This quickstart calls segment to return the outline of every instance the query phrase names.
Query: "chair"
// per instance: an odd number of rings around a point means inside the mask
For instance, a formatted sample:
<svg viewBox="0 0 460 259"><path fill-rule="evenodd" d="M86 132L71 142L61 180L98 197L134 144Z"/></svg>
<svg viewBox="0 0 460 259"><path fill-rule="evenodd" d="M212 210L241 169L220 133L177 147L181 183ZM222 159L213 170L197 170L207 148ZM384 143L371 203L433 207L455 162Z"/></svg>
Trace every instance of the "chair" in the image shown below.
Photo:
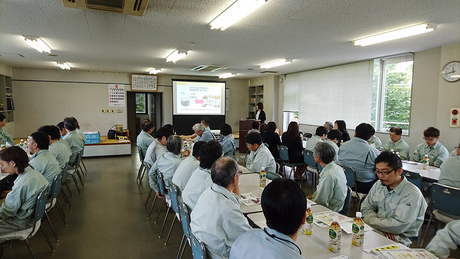
<svg viewBox="0 0 460 259"><path fill-rule="evenodd" d="M303 150L304 161L307 166L307 170L305 171L310 171L312 174L312 185L316 190L316 184L317 186L319 172L317 163L315 161L313 155L313 151L309 150ZM308 168L312 169L313 170L308 170ZM301 185L303 181L303 177L302 180Z"/></svg>
<svg viewBox="0 0 460 259"><path fill-rule="evenodd" d="M352 198L354 193L359 202L358 205L357 210L361 209L360 208L361 203L367 195L366 194L358 193L357 191L356 174L355 170L351 167L345 166L339 164L343 169L344 172L347 180L347 186L351 188L353 192L352 193Z"/></svg>
<svg viewBox="0 0 460 259"><path fill-rule="evenodd" d="M174 225L176 218L180 221L181 221L180 215L179 212L179 206L177 198L179 196L181 196L181 192L179 187L170 181L169 183L170 189L169 187L169 192L171 200L172 207L175 212L175 216L177 217L174 217L169 231L165 242L165 245L167 245L168 241Z"/></svg>
<svg viewBox="0 0 460 259"><path fill-rule="evenodd" d="M343 206L342 210L337 213L339 213L345 216L348 216L349 207L351 200L352 193L352 189L349 187L347 187L347 194L344 205Z"/></svg>
<svg viewBox="0 0 460 259"><path fill-rule="evenodd" d="M60 173L54 177L52 186L51 187L51 194L48 196L45 208L45 214L46 218L55 237L56 241L60 241L56 233L49 217L48 214L55 206L57 203L57 208L60 215L63 221L65 226L69 226L67 224L67 220L63 210L57 197L59 195L60 191L62 176L62 172Z"/></svg>
<svg viewBox="0 0 460 259"><path fill-rule="evenodd" d="M146 163L144 161L145 156L144 155L140 147L138 145L138 151L139 157L141 164L139 168L137 176L137 179L139 182L140 185L142 182L142 180L145 174L146 168Z"/></svg>
<svg viewBox="0 0 460 259"><path fill-rule="evenodd" d="M167 199L166 195L168 194L165 188L164 180L163 175L159 170L158 172L158 177L159 191L164 198L159 210L157 217L157 218L154 223L158 223L157 222L163 206L166 204L168 208L166 212L162 227L159 234L159 238L161 238L162 233L167 220L168 215L172 205L170 200Z"/></svg>
<svg viewBox="0 0 460 259"><path fill-rule="evenodd" d="M436 183L431 186L432 198L432 212L422 240L421 239L420 245L423 245L423 241L424 241L428 231L432 219L438 220L444 223L448 223L452 221L460 219L460 206L458 206L460 199L460 188L457 188Z"/></svg>
<svg viewBox="0 0 460 259"><path fill-rule="evenodd" d="M76 158L75 164L69 166L74 167L69 169L73 169L73 171L67 171L72 177L77 189L79 193L80 194L81 194L81 190L80 189L77 181L75 175L77 175L82 185L83 188L84 186L82 178L82 177L80 174L81 166L80 168L81 154L79 151Z"/></svg>
<svg viewBox="0 0 460 259"><path fill-rule="evenodd" d="M67 177L67 171L68 163L67 163L62 167L61 171L62 175L61 186L60 192L66 203L69 207L70 208L72 208L70 202L65 193L62 187L64 185L66 186L69 193L72 198L73 196L69 187L66 181Z"/></svg>
<svg viewBox="0 0 460 259"><path fill-rule="evenodd" d="M282 176L276 173L270 172L266 172L266 178L270 180L273 180L278 178L282 178Z"/></svg>
<svg viewBox="0 0 460 259"><path fill-rule="evenodd" d="M190 218L190 210L186 204L185 204L180 196L176 197L178 198L179 214L180 214L183 231L184 233L182 238L181 241L178 253L176 259L182 258L182 256L185 250L187 242L191 247L191 239Z"/></svg>
<svg viewBox="0 0 460 259"><path fill-rule="evenodd" d="M206 259L207 257L206 253L206 249L202 241L198 240L192 233L190 234L191 238L191 244L193 259Z"/></svg>
<svg viewBox="0 0 460 259"><path fill-rule="evenodd" d="M81 158L82 156L81 161L81 165L83 166L82 169L86 170L85 171L84 176L88 175L87 174L87 169L84 163L83 159L84 151L84 146L81 152ZM83 174L83 170L82 171Z"/></svg>
<svg viewBox="0 0 460 259"><path fill-rule="evenodd" d="M423 189L422 180L422 176L418 173L408 171L404 170L403 169L403 174L406 178L406 179L417 187L422 191Z"/></svg>
<svg viewBox="0 0 460 259"><path fill-rule="evenodd" d="M292 171L299 166L303 166L303 163L291 163L289 158L288 149L287 147L283 145L279 145L278 147L281 161L282 162L283 170L284 172L284 166L292 167L291 168L291 169L289 177L290 179L292 175Z"/></svg>
<svg viewBox="0 0 460 259"><path fill-rule="evenodd" d="M47 191L45 187L45 190L41 191L37 196L36 200L35 211L33 218L33 222L32 227L24 230L21 230L4 235L3 238L7 238L9 240L14 240L16 239L25 241L26 244L33 258L36 259L36 257L29 243L29 239L34 236L40 228L47 241L53 253L55 250L44 230L40 227L41 225L41 220L45 213L46 200L47 196ZM0 246L0 255L2 258L3 252L3 246Z"/></svg>

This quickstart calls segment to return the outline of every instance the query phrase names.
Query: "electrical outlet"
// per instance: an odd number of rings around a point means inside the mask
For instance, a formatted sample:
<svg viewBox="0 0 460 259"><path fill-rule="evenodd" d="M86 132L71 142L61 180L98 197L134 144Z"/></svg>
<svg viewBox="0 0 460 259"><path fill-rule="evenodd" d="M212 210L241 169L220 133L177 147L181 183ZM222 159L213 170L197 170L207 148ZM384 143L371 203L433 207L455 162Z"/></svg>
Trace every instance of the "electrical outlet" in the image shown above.
<svg viewBox="0 0 460 259"><path fill-rule="evenodd" d="M117 109L117 113L122 113L122 109Z"/></svg>
<svg viewBox="0 0 460 259"><path fill-rule="evenodd" d="M102 109L102 113L106 113L107 111L104 109Z"/></svg>
<svg viewBox="0 0 460 259"><path fill-rule="evenodd" d="M111 113L116 113L116 111L117 110L113 109L112 108Z"/></svg>

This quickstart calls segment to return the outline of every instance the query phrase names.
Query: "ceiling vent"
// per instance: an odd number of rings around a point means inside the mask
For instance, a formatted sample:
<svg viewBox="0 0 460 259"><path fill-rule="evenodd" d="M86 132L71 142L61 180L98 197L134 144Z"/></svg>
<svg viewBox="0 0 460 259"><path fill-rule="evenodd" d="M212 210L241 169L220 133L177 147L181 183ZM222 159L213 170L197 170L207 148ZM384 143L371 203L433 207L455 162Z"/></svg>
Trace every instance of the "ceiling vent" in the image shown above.
<svg viewBox="0 0 460 259"><path fill-rule="evenodd" d="M276 71L263 71L259 73L263 74L277 74L280 72Z"/></svg>
<svg viewBox="0 0 460 259"><path fill-rule="evenodd" d="M143 16L148 5L149 0L62 0L65 7L81 9L88 10L105 11L106 12L119 13L127 15Z"/></svg>
<svg viewBox="0 0 460 259"><path fill-rule="evenodd" d="M200 65L198 66L191 69L191 70L195 71L208 72L214 72L226 69L227 67L211 65Z"/></svg>

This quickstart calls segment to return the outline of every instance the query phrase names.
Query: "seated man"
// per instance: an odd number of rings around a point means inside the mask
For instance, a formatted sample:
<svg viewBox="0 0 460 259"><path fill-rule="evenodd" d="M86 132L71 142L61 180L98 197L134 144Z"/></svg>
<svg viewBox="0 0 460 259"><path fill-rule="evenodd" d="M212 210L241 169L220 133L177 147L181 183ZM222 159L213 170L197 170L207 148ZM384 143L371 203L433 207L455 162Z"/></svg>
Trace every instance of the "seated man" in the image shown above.
<svg viewBox="0 0 460 259"><path fill-rule="evenodd" d="M299 187L295 182L289 179L275 179L265 187L262 193L261 204L266 221L267 226L264 230L260 229L253 229L241 235L234 243L230 252L230 259L243 259L247 258L256 259L277 259L282 258L289 259L302 258L300 248L295 244L299 231L306 220L306 212L307 204L304 192Z"/></svg>
<svg viewBox="0 0 460 259"><path fill-rule="evenodd" d="M162 127L157 131L156 136L156 140L155 138L148 147L148 148L145 154L144 160L148 165L152 166L155 162L158 157L167 152L166 146L168 137L174 133L170 130L164 127Z"/></svg>
<svg viewBox="0 0 460 259"><path fill-rule="evenodd" d="M49 183L50 188L55 176L61 172L61 168L58 162L54 156L48 151L49 145L49 138L46 134L39 132L34 132L29 136L28 141L28 148L29 152L32 156L30 158L30 164L34 169L42 174L46 179Z"/></svg>
<svg viewBox="0 0 460 259"><path fill-rule="evenodd" d="M259 125L259 121L253 121L251 125L251 130L248 131L248 135L250 133L260 133L259 129L260 123Z"/></svg>
<svg viewBox="0 0 460 259"><path fill-rule="evenodd" d="M209 131L205 130L204 126L201 124L197 123L192 127L194 131L197 136L194 141L195 143L199 141L203 141L206 142L214 140L216 140L214 136L211 132L209 129Z"/></svg>
<svg viewBox="0 0 460 259"><path fill-rule="evenodd" d="M64 125L64 124L63 120L62 122L60 122L55 126L58 127L60 134L62 139L64 139L65 135L66 137L67 132Z"/></svg>
<svg viewBox="0 0 460 259"><path fill-rule="evenodd" d="M204 131L208 131L211 132L209 125L209 118L205 117L202 117L201 121L200 122L203 126L204 127ZM188 137L185 137L184 140L189 141L194 141L195 143L195 137L196 139L197 135L196 133L193 134Z"/></svg>
<svg viewBox="0 0 460 259"><path fill-rule="evenodd" d="M84 146L84 141L81 137L76 130L77 125L75 121L69 117L68 117L64 119L64 126L67 132L67 133L64 138L64 140L68 143L72 153L69 159L69 163L71 164L75 164L78 153L83 150Z"/></svg>
<svg viewBox="0 0 460 259"><path fill-rule="evenodd" d="M223 156L231 156L235 154L236 147L235 142L235 140L232 134L232 129L230 125L225 123L223 124L222 124L220 128L220 132L221 136L220 135L219 143L221 144L223 152Z"/></svg>
<svg viewBox="0 0 460 259"><path fill-rule="evenodd" d="M172 182L178 186L181 191L183 191L189 180L193 172L199 167L200 163L200 155L201 149L206 142L200 141L193 145L192 155L183 160L177 169L172 179Z"/></svg>
<svg viewBox="0 0 460 259"><path fill-rule="evenodd" d="M14 174L18 175L11 192L8 193L0 208L0 243L7 241L1 237L6 234L14 232L32 227L33 220L32 217L35 212L36 198L41 191L48 187L48 181L38 172L31 167L28 163L29 159L26 152L19 147L13 146L0 151L0 163L2 173Z"/></svg>
<svg viewBox="0 0 460 259"><path fill-rule="evenodd" d="M382 143L380 139L376 136L375 135L375 128L370 125L372 132L372 136L367 140L368 144L374 147L378 150L382 150Z"/></svg>
<svg viewBox="0 0 460 259"><path fill-rule="evenodd" d="M169 181L171 181L176 170L182 161L180 157L181 150L182 146L182 140L178 135L173 135L168 138L166 147L167 147L168 152L161 155L152 166L148 173L150 186L156 193L159 198L165 198L161 195L158 180L158 171L162 173L165 186L165 190L169 190Z"/></svg>
<svg viewBox="0 0 460 259"><path fill-rule="evenodd" d="M314 149L314 158L315 162L320 164L323 168L319 176L319 183L316 190L313 194L308 197L317 203L326 207L335 212L341 211L345 202L347 194L347 180L342 168L332 161L335 155L334 147L326 143L319 142Z"/></svg>
<svg viewBox="0 0 460 259"><path fill-rule="evenodd" d="M386 151L390 152L392 149L394 153L399 152L399 155L402 160L410 160L410 148L408 144L402 139L402 130L399 126L395 126L390 129L390 138L386 143L382 151Z"/></svg>
<svg viewBox="0 0 460 259"><path fill-rule="evenodd" d="M86 136L83 130L80 129L80 126L76 118L74 117L70 117L73 118L75 120L76 126L77 124L76 130L84 141L86 141Z"/></svg>
<svg viewBox="0 0 460 259"><path fill-rule="evenodd" d="M346 142L339 148L338 157L341 165L352 167L356 171L357 190L358 192L367 194L372 186L377 181L377 177L374 172L374 164L375 158L379 155L379 151L373 147L370 146L367 141L372 135L371 125L364 123L360 123L355 130L355 138Z"/></svg>
<svg viewBox="0 0 460 259"><path fill-rule="evenodd" d="M324 140L324 143L326 143L332 146L335 152L335 155L333 160L337 165L339 162L338 157L338 153L339 149L338 144L339 144L341 139L341 135L342 135L340 131L335 129L331 129L328 133L327 135L327 139Z"/></svg>
<svg viewBox="0 0 460 259"><path fill-rule="evenodd" d="M428 245L426 249L440 258L447 258L451 252L448 250L456 250L460 243L460 220L456 220L447 224L444 229L437 232L435 236Z"/></svg>
<svg viewBox="0 0 460 259"><path fill-rule="evenodd" d="M150 134L153 132L154 128L152 123L151 122L147 122L142 124L142 130L138 136L137 137L137 145L140 149L142 153L142 157L145 157L146 155L147 150L149 146L154 140L154 139Z"/></svg>
<svg viewBox="0 0 460 259"><path fill-rule="evenodd" d="M211 172L211 167L214 162L220 157L222 153L222 149L220 145L217 141L209 141L201 148L200 153L200 164L198 168L193 172L190 178L183 191L182 196L184 203L186 204L193 210L200 196L206 189L212 185Z"/></svg>
<svg viewBox="0 0 460 259"><path fill-rule="evenodd" d="M207 251L208 258L228 258L230 254L230 249L237 238L251 228L246 218L241 211L240 207L239 172L238 164L232 158L226 157L221 157L215 161L211 169L212 186L208 187L202 194L198 200L191 214L191 222L190 227L193 234L204 243Z"/></svg>
<svg viewBox="0 0 460 259"><path fill-rule="evenodd" d="M403 172L401 159L397 155L390 152L382 152L375 160L375 172L381 181L375 183L367 196L361 206L362 215L364 218L364 222L373 227L375 231L380 232L388 238L392 240L403 244L407 246L411 245L411 238L417 237L421 226L422 226L427 205L423 196L420 190L406 179L402 174Z"/></svg>
<svg viewBox="0 0 460 259"><path fill-rule="evenodd" d="M327 132L328 132L333 129L334 126L332 122L328 121L326 121L323 126L326 128Z"/></svg>
<svg viewBox="0 0 460 259"><path fill-rule="evenodd" d="M439 130L433 127L428 128L423 131L425 142L418 145L414 153L414 161L418 162L422 162L425 156L428 155L430 166L440 167L443 162L448 158L449 154L448 150L439 142L438 142L440 134Z"/></svg>
<svg viewBox="0 0 460 259"><path fill-rule="evenodd" d="M450 157L460 156L460 143L459 146L458 146L449 154L449 158Z"/></svg>
<svg viewBox="0 0 460 259"><path fill-rule="evenodd" d="M6 124L6 118L4 114L0 114L0 144L2 145L6 145L7 142L10 146L14 146L15 144L15 143L13 139L3 128Z"/></svg>
<svg viewBox="0 0 460 259"><path fill-rule="evenodd" d="M459 170L460 166L460 156L456 156L454 157L450 157L442 163L441 168L440 166L441 171L438 183L458 188L460 188L460 174Z"/></svg>
<svg viewBox="0 0 460 259"><path fill-rule="evenodd" d="M245 141L247 145L249 150L251 151L248 157L246 164L246 168L251 171L256 172L260 172L262 167L265 167L265 172L276 172L276 166L275 161L270 151L262 142L262 136L258 133L251 133L245 136Z"/></svg>
<svg viewBox="0 0 460 259"><path fill-rule="evenodd" d="M38 131L48 135L50 144L48 149L51 154L55 157L59 164L61 168L68 163L71 153L70 147L69 147L67 142L62 140L61 136L60 135L59 130L56 126L52 125L47 125L39 128Z"/></svg>
<svg viewBox="0 0 460 259"><path fill-rule="evenodd" d="M312 138L308 139L307 143L305 147L306 150L311 150L312 152L318 142L322 142L326 137L327 133L327 129L323 126L318 126L320 127L317 127L315 134Z"/></svg>

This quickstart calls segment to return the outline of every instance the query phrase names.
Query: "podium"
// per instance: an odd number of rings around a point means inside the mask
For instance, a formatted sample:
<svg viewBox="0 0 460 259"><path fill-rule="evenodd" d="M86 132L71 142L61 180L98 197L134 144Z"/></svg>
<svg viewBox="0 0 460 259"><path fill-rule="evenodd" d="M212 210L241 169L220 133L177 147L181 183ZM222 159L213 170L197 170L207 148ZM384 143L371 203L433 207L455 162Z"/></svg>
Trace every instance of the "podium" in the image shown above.
<svg viewBox="0 0 460 259"><path fill-rule="evenodd" d="M239 150L240 154L242 153L246 153L248 150L247 145L246 147L245 137L248 133L248 131L252 129L252 122L255 120L240 120L239 123Z"/></svg>

